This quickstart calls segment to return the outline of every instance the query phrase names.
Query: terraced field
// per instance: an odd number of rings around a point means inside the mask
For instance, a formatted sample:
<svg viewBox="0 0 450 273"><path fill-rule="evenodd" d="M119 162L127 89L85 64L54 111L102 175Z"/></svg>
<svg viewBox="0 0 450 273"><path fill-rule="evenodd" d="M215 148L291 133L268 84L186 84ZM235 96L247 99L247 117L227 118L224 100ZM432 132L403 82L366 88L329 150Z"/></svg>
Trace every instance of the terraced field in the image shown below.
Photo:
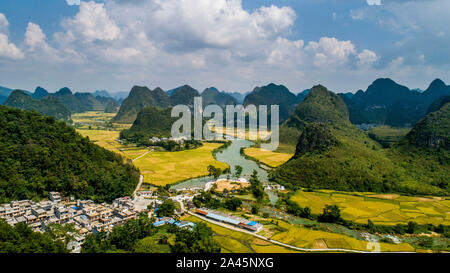
<svg viewBox="0 0 450 273"><path fill-rule="evenodd" d="M255 158L264 164L274 168L279 166L283 164L292 158L293 154L283 153L274 152L260 149L260 148L251 147L244 150L245 154L251 157Z"/></svg>
<svg viewBox="0 0 450 273"><path fill-rule="evenodd" d="M208 165L212 165L218 168L224 169L228 168L228 164L215 160L212 154L212 151L224 144L212 143L206 143L201 147L196 149L177 152L151 152L133 162L141 170L141 174L144 175L144 182L155 185L162 186L175 183L197 177L209 175L207 169Z"/></svg>
<svg viewBox="0 0 450 273"><path fill-rule="evenodd" d="M334 249L338 248L343 249L350 249L364 251L369 251L374 250L373 245L369 242L356 239L345 235L309 229L294 225L289 224L283 221L278 221L277 230L284 229L286 230L281 232L277 232L269 238L277 241L303 248L320 249L327 248ZM415 249L410 245L406 243L397 244L379 243L380 248L379 251L384 252L406 252L415 251Z"/></svg>
<svg viewBox="0 0 450 273"><path fill-rule="evenodd" d="M358 223L367 223L368 219L377 224L391 225L400 224L404 224L410 221L414 221L420 224L450 225L450 199L441 197L429 197L431 198L419 197L402 196L395 194L352 193L342 192L328 191L305 192L297 192L291 199L303 207L309 206L314 214L321 214L325 205L338 205L341 210L341 214L344 219L352 220Z"/></svg>

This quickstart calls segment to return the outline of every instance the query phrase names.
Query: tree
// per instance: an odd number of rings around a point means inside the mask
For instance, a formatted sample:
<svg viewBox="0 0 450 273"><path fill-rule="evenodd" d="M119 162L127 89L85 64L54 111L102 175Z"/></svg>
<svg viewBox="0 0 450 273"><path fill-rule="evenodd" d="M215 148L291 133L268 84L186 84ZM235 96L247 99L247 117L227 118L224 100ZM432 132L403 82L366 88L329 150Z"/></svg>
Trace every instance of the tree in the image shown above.
<svg viewBox="0 0 450 273"><path fill-rule="evenodd" d="M254 170L250 178L250 185L251 183L250 189L255 198L259 201L263 199L265 195L264 189L261 182L258 177L257 171L255 170Z"/></svg>
<svg viewBox="0 0 450 273"><path fill-rule="evenodd" d="M210 164L207 168L209 175L215 177L213 178L218 179L222 173L222 170L219 168L214 167L216 166L211 165Z"/></svg>
<svg viewBox="0 0 450 273"><path fill-rule="evenodd" d="M211 228L204 223L198 223L192 230L184 229L178 229L175 234L175 245L171 246L172 252L177 253L220 253L221 249L217 242L213 238L213 233Z"/></svg>
<svg viewBox="0 0 450 273"><path fill-rule="evenodd" d="M255 205L252 205L251 212L253 214L258 214L259 212L259 206L257 204L253 204Z"/></svg>
<svg viewBox="0 0 450 273"><path fill-rule="evenodd" d="M319 216L318 220L322 222L335 223L341 220L341 216L339 207L336 205L326 205L323 211L323 214Z"/></svg>
<svg viewBox="0 0 450 273"><path fill-rule="evenodd" d="M232 197L234 198L227 199L225 202L225 208L226 208L232 211L236 211L238 207L239 208L240 208L242 204L242 201L238 198Z"/></svg>
<svg viewBox="0 0 450 273"><path fill-rule="evenodd" d="M163 202L159 208L158 212L157 210L157 215L160 217L168 216L172 216L176 207L174 202L168 199Z"/></svg>
<svg viewBox="0 0 450 273"><path fill-rule="evenodd" d="M236 178L240 178L241 175L243 170L242 166L238 165L236 165L235 168L235 176Z"/></svg>

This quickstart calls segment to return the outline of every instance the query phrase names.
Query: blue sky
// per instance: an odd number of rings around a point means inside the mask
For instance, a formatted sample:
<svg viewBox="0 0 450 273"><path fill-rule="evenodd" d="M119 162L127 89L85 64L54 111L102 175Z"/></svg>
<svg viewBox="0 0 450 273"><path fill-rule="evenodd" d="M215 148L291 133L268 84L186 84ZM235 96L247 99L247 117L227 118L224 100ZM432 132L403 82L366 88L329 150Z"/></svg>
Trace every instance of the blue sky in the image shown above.
<svg viewBox="0 0 450 273"><path fill-rule="evenodd" d="M230 91L246 92L257 86L273 82L285 85L295 93L320 83L337 92L364 90L376 77L389 77L412 88L425 88L435 77L449 82L450 42L448 27L450 20L446 14L450 7L449 0L265 0L141 0L129 1L123 0L81 1L81 6L67 4L66 0L1 0L0 5L0 86L33 90L38 84L53 91L65 85L80 92L101 89L113 91L126 91L136 84L167 89L187 83L201 90L209 86ZM368 1L377 4L369 6Z"/></svg>

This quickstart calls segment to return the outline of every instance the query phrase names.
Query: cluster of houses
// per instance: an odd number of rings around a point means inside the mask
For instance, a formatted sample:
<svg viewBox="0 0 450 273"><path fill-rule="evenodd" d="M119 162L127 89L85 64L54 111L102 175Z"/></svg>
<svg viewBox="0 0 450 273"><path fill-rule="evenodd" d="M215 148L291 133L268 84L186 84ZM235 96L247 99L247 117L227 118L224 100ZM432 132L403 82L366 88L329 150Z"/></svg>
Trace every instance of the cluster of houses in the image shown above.
<svg viewBox="0 0 450 273"><path fill-rule="evenodd" d="M173 141L179 144L185 143L183 142L187 140L187 138L186 137L172 138L174 137L166 138L161 138L153 137L148 140L153 143L164 142Z"/></svg>
<svg viewBox="0 0 450 273"><path fill-rule="evenodd" d="M123 224L129 220L138 216L139 212L135 207L130 197L125 197L114 200L112 204L103 203L101 204L96 204L91 200L63 200L58 192L50 192L48 201L34 202L30 200L12 201L8 204L4 204L0 205L0 217L4 219L9 224L13 226L19 223L25 223L35 231L44 232L47 226L51 224L73 224L78 231L72 249L80 248L86 235L90 233L96 233L102 231L110 232L114 226Z"/></svg>

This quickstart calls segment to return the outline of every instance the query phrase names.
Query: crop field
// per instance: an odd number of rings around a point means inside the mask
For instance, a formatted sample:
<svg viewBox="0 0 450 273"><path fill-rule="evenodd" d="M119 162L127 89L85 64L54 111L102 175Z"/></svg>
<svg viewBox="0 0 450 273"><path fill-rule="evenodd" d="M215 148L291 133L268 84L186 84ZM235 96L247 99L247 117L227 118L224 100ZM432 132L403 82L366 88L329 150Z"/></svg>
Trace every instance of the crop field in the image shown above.
<svg viewBox="0 0 450 273"><path fill-rule="evenodd" d="M126 157L130 159L134 159L142 155L148 151L148 149L136 147L126 147L122 145L115 140L119 138L119 131L95 130L86 130L78 129L77 132L79 132L82 136L87 137L96 144L108 150L121 154Z"/></svg>
<svg viewBox="0 0 450 273"><path fill-rule="evenodd" d="M89 112L77 113L72 115L72 119L76 127L80 129L104 129L106 123L110 121L116 114L114 113L105 113L101 111L87 111ZM111 130L118 131L130 128L132 124L120 124L114 123L109 125Z"/></svg>
<svg viewBox="0 0 450 273"><path fill-rule="evenodd" d="M196 217L192 216L188 216L183 220L194 222L201 222L205 223L210 227L211 227L214 233L214 238L220 245L222 249L222 253L299 253L299 252L285 248L257 238L245 233L235 231L228 229L222 227L202 220Z"/></svg>
<svg viewBox="0 0 450 273"><path fill-rule="evenodd" d="M144 175L144 182L158 186L162 186L175 183L189 179L208 175L207 166L212 165L218 168L225 169L229 167L226 163L216 161L211 152L222 145L217 143L205 143L202 147L195 149L176 152L152 152L134 161L135 166L141 170L141 174Z"/></svg>
<svg viewBox="0 0 450 273"><path fill-rule="evenodd" d="M314 192L297 192L291 199L303 207L309 206L314 214L321 214L325 205L337 205L341 210L341 214L344 219L352 220L358 223L366 223L370 219L373 223L387 225L404 224L410 221L414 221L419 224L450 225L450 200L442 197L429 197L431 198L419 197L402 196L395 194L353 193L329 191L316 191Z"/></svg>
<svg viewBox="0 0 450 273"><path fill-rule="evenodd" d="M337 248L358 250L365 251L372 251L371 246L369 242L360 240L341 234L309 229L287 223L283 221L278 221L277 231L281 228L287 230L285 231L279 232L270 237L271 239L299 247L315 249L333 248L333 249ZM407 252L416 250L409 244L405 243L396 244L384 243L380 243L380 252Z"/></svg>
<svg viewBox="0 0 450 273"><path fill-rule="evenodd" d="M391 145L396 143L402 139L406 134L408 134L411 129L411 128L404 127L406 128L395 128L388 126L378 126L370 129L368 132L374 135L376 139L383 143L387 145Z"/></svg>
<svg viewBox="0 0 450 273"><path fill-rule="evenodd" d="M291 157L292 159L293 154L283 153L274 152L266 150L263 150L259 148L252 147L244 150L245 154L251 157L255 158L264 164L274 168L279 166L283 164L289 160Z"/></svg>

